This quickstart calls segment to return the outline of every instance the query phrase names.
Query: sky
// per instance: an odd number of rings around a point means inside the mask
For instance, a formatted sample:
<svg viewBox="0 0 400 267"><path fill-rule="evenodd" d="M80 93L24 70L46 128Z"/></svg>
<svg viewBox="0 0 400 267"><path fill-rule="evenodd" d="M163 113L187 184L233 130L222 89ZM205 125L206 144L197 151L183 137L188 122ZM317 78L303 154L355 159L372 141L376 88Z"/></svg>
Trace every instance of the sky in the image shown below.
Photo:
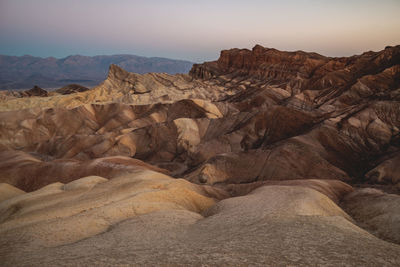
<svg viewBox="0 0 400 267"><path fill-rule="evenodd" d="M132 54L150 57L165 57L200 62L217 59L221 50L232 48L252 48L255 44L290 51L300 50L316 52L329 56L348 56L370 50L377 51L382 50L385 46L400 44L400 0L245 0L199 0L195 1L185 0L69 0L0 0L0 54L21 56L26 54L44 57L51 56L61 58L70 55L89 55Z"/></svg>

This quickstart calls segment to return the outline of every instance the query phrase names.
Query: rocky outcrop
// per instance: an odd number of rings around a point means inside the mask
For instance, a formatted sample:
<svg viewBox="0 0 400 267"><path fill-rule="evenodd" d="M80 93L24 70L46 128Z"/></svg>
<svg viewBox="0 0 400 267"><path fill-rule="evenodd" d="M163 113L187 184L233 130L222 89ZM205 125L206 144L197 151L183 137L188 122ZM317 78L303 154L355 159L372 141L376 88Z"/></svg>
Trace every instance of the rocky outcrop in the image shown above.
<svg viewBox="0 0 400 267"><path fill-rule="evenodd" d="M35 85L32 89L25 91L21 92L21 97L31 97L35 96L44 97L48 96L48 92L45 90Z"/></svg>
<svg viewBox="0 0 400 267"><path fill-rule="evenodd" d="M265 48L258 45L251 50L237 49L222 51L220 57L217 61L194 65L190 73L193 77L222 84L228 88L241 88L241 93L226 99L242 111L258 113L246 126L247 130L241 142L247 148L246 155L253 154L258 155L261 147L265 160L264 171L251 168L250 172L254 171L249 180L256 180L268 173L267 179L289 179L290 176L298 178L307 177L327 177L345 180L347 175L357 179L379 177L378 170L372 171L385 157L398 151L399 125L399 117L400 78L399 74L400 62L400 46L388 47L379 52L367 52L361 55L347 58L329 58L314 53L296 52L286 52ZM239 171L226 171L240 165L237 162L228 165L218 165L218 159L202 172L218 174L218 177L232 176ZM397 172L389 161L379 169L388 173L387 179L391 180L391 172ZM213 180L201 174L201 180ZM382 181L383 176L374 180ZM327 167L332 165L338 169Z"/></svg>
<svg viewBox="0 0 400 267"><path fill-rule="evenodd" d="M330 97L330 101L318 106L314 101L321 90L305 90L293 95L284 84L276 85L268 77L268 73L258 76L251 72L244 73L245 65L251 70L269 69L269 60L283 68L287 62L299 62L289 65L294 68L311 60L326 62L325 57L301 52L283 52L257 47L252 52L240 50L225 51L217 62L195 66L191 72L193 76L199 68L218 67L218 77L203 80L193 79L184 75L149 74L143 75L129 73L115 65L111 65L108 77L102 84L90 91L63 96L23 100L5 101L0 108L13 109L23 106L32 107L53 106L45 110L31 109L1 113L0 144L3 148L17 149L57 158L71 158L82 160L120 155L136 158L169 170L175 176L184 176L193 182L213 184L218 183L245 183L270 180L315 179L337 179L348 182L365 181L380 182L383 178L375 178L378 169L373 171L385 158L399 150L398 144L400 122L399 103L395 100L399 92L395 90L398 78L397 64L375 75L365 75L340 95ZM364 61L374 59L369 63L385 67L396 58L397 46L374 54L368 53L348 59L328 59L335 61L346 61L348 68L361 69L368 65ZM384 173L396 172L395 166L387 162ZM243 67L234 55L241 55L247 62ZM300 68L295 76L304 75L308 70ZM321 65L325 75L332 69ZM393 187L396 191L397 180L393 178ZM286 79L293 80L289 74L280 83Z"/></svg>
<svg viewBox="0 0 400 267"><path fill-rule="evenodd" d="M89 91L63 96L5 101L0 108L11 110L1 113L0 144L3 148L23 150L59 159L89 160L93 158L120 156L133 157L169 170L173 176L183 176L193 182L212 184L247 183L270 180L315 179L336 179L349 182L380 182L390 180L395 191L397 182L395 164L382 162L398 152L400 120L398 96L398 65L389 66L397 63L399 47L392 47L380 52L370 52L349 58L328 58L304 52L283 52L256 46L253 51L239 50L223 51L218 61L194 66L191 73L195 80L186 75L149 74L141 75L127 72L116 65L111 65L108 77L102 84ZM326 88L311 89L306 86L320 83L328 76L332 78L331 89L336 91L343 65L347 65L346 73L352 77L346 80L346 90L338 94L323 93ZM199 79L200 69L216 68L209 78ZM288 89L299 76L306 82L294 91ZM272 69L281 70L275 76L268 71ZM32 107L25 110L10 111L19 107ZM45 106L53 108L42 110L31 108ZM320 94L324 94L324 103L319 104Z"/></svg>
<svg viewBox="0 0 400 267"><path fill-rule="evenodd" d="M141 105L159 103L169 103L185 99L203 99L209 101L216 101L221 100L238 92L238 89L233 88L228 90L224 87L216 84L192 79L189 75L183 74L171 75L163 73L152 73L140 75L141 74L130 73L115 65L111 65L107 79L97 86L88 91L65 95L54 94L46 98L40 98L18 99L6 97L0 97L0 111L12 111L37 107L44 108L67 108L69 109L81 106L85 104L101 104L118 103L136 105Z"/></svg>
<svg viewBox="0 0 400 267"><path fill-rule="evenodd" d="M21 98L40 97L46 97L50 94L47 91L35 85L32 89L23 91L0 91L0 101L4 102L9 101L16 98Z"/></svg>
<svg viewBox="0 0 400 267"><path fill-rule="evenodd" d="M400 153L388 157L381 163L366 174L366 177L370 182L374 183L394 185L400 186Z"/></svg>
<svg viewBox="0 0 400 267"><path fill-rule="evenodd" d="M89 88L76 84L70 84L56 90L55 92L63 95L75 93L80 92L84 92L89 90Z"/></svg>
<svg viewBox="0 0 400 267"><path fill-rule="evenodd" d="M275 49L265 48L257 44L251 51L246 49L234 49L222 51L220 57L217 61L194 65L190 73L194 77L205 79L211 79L226 75L241 80L249 78L265 82L271 85L278 85L289 92L293 95L306 91L318 91L312 100L319 104L326 100L326 95L330 98L342 93L347 90L353 85L357 83L358 79L365 80L378 80L373 75L386 76L380 80L378 84L386 83L386 91L398 88L398 70L400 62L400 46L388 47L384 50L379 52L367 52L361 55L347 58L333 58L325 57L315 53L307 53L302 51L290 52L279 51Z"/></svg>

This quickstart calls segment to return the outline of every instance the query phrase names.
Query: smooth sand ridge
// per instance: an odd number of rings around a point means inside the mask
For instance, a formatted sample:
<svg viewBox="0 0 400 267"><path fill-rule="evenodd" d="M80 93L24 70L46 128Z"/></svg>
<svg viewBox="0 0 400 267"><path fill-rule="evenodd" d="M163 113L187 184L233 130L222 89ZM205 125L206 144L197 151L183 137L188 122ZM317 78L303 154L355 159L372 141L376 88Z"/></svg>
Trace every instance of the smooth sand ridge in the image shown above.
<svg viewBox="0 0 400 267"><path fill-rule="evenodd" d="M383 239L400 245L400 196L395 194L388 194L376 189L366 188L359 189L348 195L343 199L342 204L344 208L362 228L367 230L377 236Z"/></svg>
<svg viewBox="0 0 400 267"><path fill-rule="evenodd" d="M6 183L0 183L0 202L1 202L14 197L25 193L25 192L13 186Z"/></svg>
<svg viewBox="0 0 400 267"><path fill-rule="evenodd" d="M15 197L0 203L1 225L1 239L0 254L4 256L4 265L44 265L109 264L192 264L196 263L245 265L250 258L255 265L276 264L294 264L298 265L339 263L345 258L355 264L391 266L400 263L400 246L380 240L352 223L352 219L327 196L321 190L338 197L350 191L335 181L314 181L302 181L302 185L265 185L244 196L225 199L217 203L210 195L210 188L192 184L184 180L171 178L165 175L151 171L144 171L139 173L118 177L108 181L100 177L86 177L64 185L60 183L53 184L36 191ZM320 191L311 189L318 184Z"/></svg>
<svg viewBox="0 0 400 267"><path fill-rule="evenodd" d="M52 184L34 192L21 195L7 201L0 203L1 225L0 230L2 234L29 229L29 231L37 240L41 240L46 245L58 245L77 241L94 235L106 231L109 226L131 217L159 210L180 209L185 209L195 212L201 212L215 203L213 199L205 196L206 192L197 186L181 179L173 179L160 173L149 171L143 171L138 173L115 178L109 181L100 177L86 177L72 182L66 185L59 183Z"/></svg>

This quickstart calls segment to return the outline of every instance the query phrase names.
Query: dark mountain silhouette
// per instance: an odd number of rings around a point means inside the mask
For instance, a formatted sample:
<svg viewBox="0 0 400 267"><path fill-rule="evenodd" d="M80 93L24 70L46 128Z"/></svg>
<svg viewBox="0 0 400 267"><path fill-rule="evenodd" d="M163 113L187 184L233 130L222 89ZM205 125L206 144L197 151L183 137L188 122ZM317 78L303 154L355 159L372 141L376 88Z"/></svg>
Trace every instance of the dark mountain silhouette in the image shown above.
<svg viewBox="0 0 400 267"><path fill-rule="evenodd" d="M88 86L92 86L97 84L106 78L108 69L111 64L116 64L129 71L142 74L149 72L164 72L169 74L186 73L191 69L193 63L186 61L155 57L149 58L132 55L113 55L109 56L105 55L91 57L87 56L75 55L60 59L57 59L53 57L43 58L26 55L21 57L0 55L0 89L4 90L13 89L28 89L36 85L43 88L60 87L67 84L76 83Z"/></svg>

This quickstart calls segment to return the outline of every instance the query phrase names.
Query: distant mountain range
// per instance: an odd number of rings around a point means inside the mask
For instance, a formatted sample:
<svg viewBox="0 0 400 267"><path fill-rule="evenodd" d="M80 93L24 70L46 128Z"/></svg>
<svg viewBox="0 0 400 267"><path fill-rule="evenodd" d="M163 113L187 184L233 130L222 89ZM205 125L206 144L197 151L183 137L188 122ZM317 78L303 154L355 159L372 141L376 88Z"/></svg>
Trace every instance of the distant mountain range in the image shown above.
<svg viewBox="0 0 400 267"><path fill-rule="evenodd" d="M74 55L59 59L52 57L45 58L29 56L10 56L0 55L0 90L19 89L24 89L31 88L35 85L45 88L60 87L67 84L76 83L87 86L92 86L97 84L105 79L110 65L115 64L129 71L141 74L151 72L162 72L172 74L189 72L194 63L187 61L155 57L149 58L132 55L112 55L88 56Z"/></svg>

